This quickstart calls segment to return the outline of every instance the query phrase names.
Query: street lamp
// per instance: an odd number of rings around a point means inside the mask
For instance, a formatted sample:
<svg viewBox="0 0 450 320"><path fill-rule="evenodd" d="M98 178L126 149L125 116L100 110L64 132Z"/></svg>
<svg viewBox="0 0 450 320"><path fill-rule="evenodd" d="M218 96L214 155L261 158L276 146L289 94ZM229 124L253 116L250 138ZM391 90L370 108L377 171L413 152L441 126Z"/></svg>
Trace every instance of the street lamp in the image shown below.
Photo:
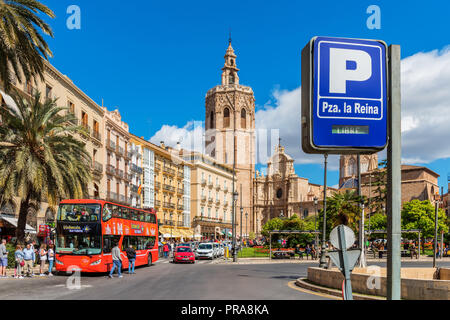
<svg viewBox="0 0 450 320"><path fill-rule="evenodd" d="M248 212L245 213L246 219L246 227L247 241L249 239L248 228Z"/></svg>
<svg viewBox="0 0 450 320"><path fill-rule="evenodd" d="M238 192L235 191L233 194L233 199L232 226L233 229L232 234L232 242L233 242L232 246L233 262L235 262L237 261L236 252L236 233L235 218L236 204L238 197Z"/></svg>
<svg viewBox="0 0 450 320"><path fill-rule="evenodd" d="M324 190L323 211L323 220L322 241L321 252L320 261L320 265L318 265L322 268L326 268L327 266L327 262L326 241L326 213L327 205L326 207L327 195L327 172L328 158L328 154L324 154Z"/></svg>
<svg viewBox="0 0 450 320"><path fill-rule="evenodd" d="M314 228L315 234L315 241L317 247L318 245L318 240L317 227L316 223L318 210L317 208L318 204L318 198L316 197L314 197L314 201L315 211L314 224L315 230Z"/></svg>

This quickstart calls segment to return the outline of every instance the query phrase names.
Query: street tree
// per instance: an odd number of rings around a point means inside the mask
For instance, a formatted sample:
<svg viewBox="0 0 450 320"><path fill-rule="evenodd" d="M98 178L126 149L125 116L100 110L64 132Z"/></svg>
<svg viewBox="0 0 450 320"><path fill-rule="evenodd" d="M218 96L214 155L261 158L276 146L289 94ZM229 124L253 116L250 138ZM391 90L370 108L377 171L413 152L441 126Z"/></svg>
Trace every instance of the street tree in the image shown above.
<svg viewBox="0 0 450 320"><path fill-rule="evenodd" d="M86 190L91 178L90 169L91 158L85 149L85 144L74 137L78 134L86 134L85 129L77 125L73 125L76 119L66 108L57 106L56 101L47 99L42 104L40 94L38 93L29 101L16 96L17 109L6 107L0 109L0 114L2 121L0 128L0 140L9 143L0 147L0 204L9 202L15 195L21 197L18 224L16 232L17 241L22 242L24 238L24 233L28 211L32 205L38 207L41 201L46 201L52 206L56 206L61 199L70 198L81 198L87 195Z"/></svg>
<svg viewBox="0 0 450 320"><path fill-rule="evenodd" d="M23 80L30 81L38 76L43 80L44 68L43 58L47 59L53 55L41 33L54 37L51 27L40 17L38 13L42 13L51 18L55 17L54 12L46 6L35 0L1 0L0 5L0 79L6 92L10 92L14 75L21 84Z"/></svg>

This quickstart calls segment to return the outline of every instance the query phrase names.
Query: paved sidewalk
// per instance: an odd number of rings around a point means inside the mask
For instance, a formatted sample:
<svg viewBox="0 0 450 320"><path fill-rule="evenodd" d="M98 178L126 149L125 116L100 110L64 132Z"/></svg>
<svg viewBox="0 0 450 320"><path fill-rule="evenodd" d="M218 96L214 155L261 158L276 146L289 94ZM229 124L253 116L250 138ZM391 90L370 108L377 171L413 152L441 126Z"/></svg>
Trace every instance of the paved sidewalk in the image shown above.
<svg viewBox="0 0 450 320"><path fill-rule="evenodd" d="M10 278L14 277L15 271L15 269L13 268L7 268L6 273L8 278ZM39 266L33 268L34 277L40 277L40 270ZM48 277L48 266L47 264L45 269L44 267L44 273L47 275L44 277ZM54 268L53 273L55 273L55 269ZM23 271L21 272L25 273ZM21 269L23 270L23 268Z"/></svg>

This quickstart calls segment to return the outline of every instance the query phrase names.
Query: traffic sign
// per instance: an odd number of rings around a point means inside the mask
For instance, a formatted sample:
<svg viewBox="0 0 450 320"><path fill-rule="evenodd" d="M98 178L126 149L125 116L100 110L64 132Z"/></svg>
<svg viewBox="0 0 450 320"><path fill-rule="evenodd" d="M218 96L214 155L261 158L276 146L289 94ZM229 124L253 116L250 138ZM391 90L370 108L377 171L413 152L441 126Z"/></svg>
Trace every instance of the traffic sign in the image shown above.
<svg viewBox="0 0 450 320"><path fill-rule="evenodd" d="M344 232L346 247L345 249L348 249L352 247L355 242L355 235L352 229L347 226L342 225L343 230ZM338 228L338 226L331 231L330 236L330 241L333 246L338 250L342 250L339 239Z"/></svg>
<svg viewBox="0 0 450 320"><path fill-rule="evenodd" d="M324 37L314 37L302 51L302 147L305 153L338 154L372 153L382 151L387 145L387 47L383 41Z"/></svg>

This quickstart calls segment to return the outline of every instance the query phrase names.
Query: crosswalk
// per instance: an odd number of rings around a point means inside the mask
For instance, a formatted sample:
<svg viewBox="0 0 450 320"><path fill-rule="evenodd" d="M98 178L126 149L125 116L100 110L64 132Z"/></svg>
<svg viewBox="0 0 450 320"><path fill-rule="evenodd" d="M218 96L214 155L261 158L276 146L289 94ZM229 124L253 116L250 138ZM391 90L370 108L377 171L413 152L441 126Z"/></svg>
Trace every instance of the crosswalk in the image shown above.
<svg viewBox="0 0 450 320"><path fill-rule="evenodd" d="M172 262L172 260L166 260L163 259L159 260L153 263L156 264L168 264ZM196 260L195 264L210 264L214 261L208 260Z"/></svg>

